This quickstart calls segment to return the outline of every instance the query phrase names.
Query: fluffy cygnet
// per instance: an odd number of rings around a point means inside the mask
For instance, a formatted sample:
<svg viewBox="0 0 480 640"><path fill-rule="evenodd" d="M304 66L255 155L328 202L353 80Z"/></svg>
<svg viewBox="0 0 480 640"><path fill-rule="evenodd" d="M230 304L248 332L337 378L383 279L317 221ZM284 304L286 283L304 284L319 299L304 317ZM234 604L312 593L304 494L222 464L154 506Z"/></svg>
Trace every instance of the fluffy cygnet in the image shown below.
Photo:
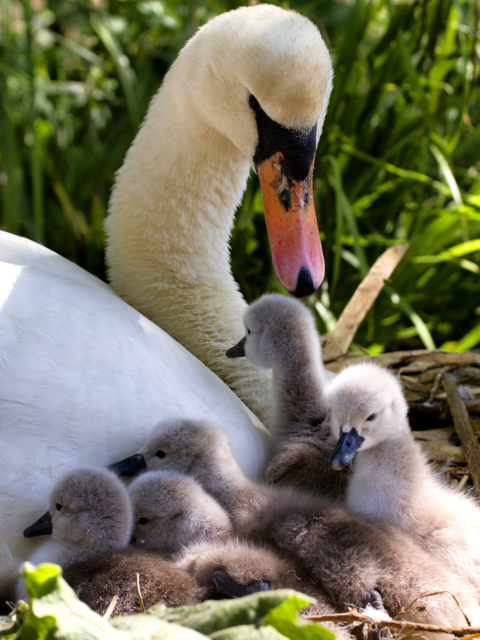
<svg viewBox="0 0 480 640"><path fill-rule="evenodd" d="M141 594L146 609L160 602L170 607L174 607L197 603L205 599L208 590L196 584L194 578L186 571L167 561L159 553L130 547L120 552L111 553L80 563L71 564L64 569L63 575L80 599L99 614L105 613L114 597L118 597L112 615L128 615L141 613L137 587L137 575Z"/></svg>
<svg viewBox="0 0 480 640"><path fill-rule="evenodd" d="M270 294L262 297L248 308L244 316L245 336L239 343L225 353L230 357L244 356L260 369L273 368L273 396L272 409L274 413L271 422L275 440L271 457L267 466L265 477L270 482L285 484L335 498L344 498L348 475L347 469L340 474L334 474L328 462L336 441L331 434L325 403L325 392L328 382L327 373L322 364L320 340L312 314L301 302L278 294Z"/></svg>
<svg viewBox="0 0 480 640"><path fill-rule="evenodd" d="M33 564L44 562L54 562L62 566L64 576L79 598L98 613L103 614L109 606L114 596L118 597L113 613L117 615L140 613L136 580L137 573L144 603L147 608L161 601L168 606L177 606L199 602L206 596L206 590L196 585L194 579L185 571L166 561L160 554L128 547L132 528L132 510L127 490L114 473L100 469L90 469L80 468L68 473L59 480L51 494L49 512L52 516L50 530L52 538L40 546L29 559ZM30 535L49 533L43 516L36 524L29 527ZM26 597L23 579L19 579L17 597Z"/></svg>
<svg viewBox="0 0 480 640"><path fill-rule="evenodd" d="M302 569L290 561L285 560L269 549L232 538L230 520L225 510L192 478L173 471L150 471L142 474L133 481L129 488L134 512L134 534L137 544L141 542L150 548L171 554L178 552L172 561L193 576L197 586L213 597L235 597L261 590L287 588L300 590L317 599L319 604L312 606L311 613L331 613L335 610L329 603L323 590L315 586ZM333 626L346 640L351 637L342 628ZM162 452L155 451L160 454L158 459L162 460Z"/></svg>
<svg viewBox="0 0 480 640"><path fill-rule="evenodd" d="M225 436L213 426L198 421L178 420L161 426L152 436L143 449L144 462L148 469L175 469L192 474L220 503L227 511L237 532L259 543L268 543L300 562L326 592L336 608L352 605L363 607L372 589L379 590L389 615L397 615L401 609L422 594L445 590L455 593L474 620L480 620L479 608L474 593L442 563L413 542L408 536L388 523L372 521L322 497L308 494L286 487L254 484L245 478L234 459ZM406 611L405 619L448 625L463 625L465 621L452 597L444 593L422 601L422 608Z"/></svg>
<svg viewBox="0 0 480 640"><path fill-rule="evenodd" d="M51 493L49 503L52 537L37 548L28 559L33 565L46 562L55 563L65 567L71 564L84 561L102 554L121 550L128 545L132 527L132 512L128 494L121 481L112 472L99 468L79 468L67 473L58 480ZM17 585L17 598L25 598L26 594L23 578L20 578Z"/></svg>
<svg viewBox="0 0 480 640"><path fill-rule="evenodd" d="M341 468L354 458L353 473L347 490L346 503L352 510L391 522L410 534L427 550L446 561L450 568L471 581L478 591L480 587L480 509L472 498L449 487L435 474L410 430L407 415L407 405L398 379L387 370L368 362L348 367L338 375L327 391L327 400L332 413L331 421L332 429L338 439L338 445L332 457L333 468Z"/></svg>
<svg viewBox="0 0 480 640"><path fill-rule="evenodd" d="M175 553L193 542L213 539L230 534L231 526L229 516L213 497L207 493L194 479L173 471L153 471L142 474L131 483L129 491L134 511L134 536L136 543L169 554Z"/></svg>
<svg viewBox="0 0 480 640"><path fill-rule="evenodd" d="M221 582L224 573L234 580L234 584L249 585L264 581L268 589L294 589L316 598L317 603L310 606L304 613L311 615L331 614L336 612L323 589L314 584L303 568L296 563L281 556L270 548L231 538L215 542L201 542L186 548L175 560L176 564L193 575L197 584L202 587L209 588L213 582ZM323 623L334 632L338 640L351 640L352 636L338 624Z"/></svg>

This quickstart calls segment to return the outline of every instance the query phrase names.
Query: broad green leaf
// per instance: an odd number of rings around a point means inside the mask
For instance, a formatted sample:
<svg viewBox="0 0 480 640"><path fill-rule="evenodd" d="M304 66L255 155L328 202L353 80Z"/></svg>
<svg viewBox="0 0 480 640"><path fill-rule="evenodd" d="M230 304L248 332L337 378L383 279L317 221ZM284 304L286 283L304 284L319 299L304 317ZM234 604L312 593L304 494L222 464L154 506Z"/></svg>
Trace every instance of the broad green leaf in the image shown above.
<svg viewBox="0 0 480 640"><path fill-rule="evenodd" d="M267 613L285 601L292 600L292 605L297 612L312 603L313 599L291 590L279 590L250 595L239 599L216 601L209 600L199 604L181 607L174 609L167 609L163 606L159 607L154 606L147 612L152 615L156 615L168 621L189 627L207 635L229 627L253 624L259 626L263 625L263 620Z"/></svg>
<svg viewBox="0 0 480 640"><path fill-rule="evenodd" d="M302 600L293 596L281 604L268 612L262 621L262 625L270 625L285 636L293 640L334 640L335 637L333 632L317 623L304 620L298 617L299 606L302 606Z"/></svg>
<svg viewBox="0 0 480 640"><path fill-rule="evenodd" d="M24 578L30 602L30 606L26 611L18 636L19 640L60 638L64 640L120 640L125 635L111 627L109 622L94 612L86 605L80 602L73 591L61 576L61 568L55 565L43 564L36 568L27 563L24 570Z"/></svg>
<svg viewBox="0 0 480 640"><path fill-rule="evenodd" d="M118 617L111 620L111 625L117 629L128 633L128 640L206 640L206 636L192 629L186 628L177 624L171 623L154 616L143 614L128 616Z"/></svg>
<svg viewBox="0 0 480 640"><path fill-rule="evenodd" d="M285 640L286 637L270 626L265 626L257 627L254 625L241 625L221 630L209 635L210 640Z"/></svg>

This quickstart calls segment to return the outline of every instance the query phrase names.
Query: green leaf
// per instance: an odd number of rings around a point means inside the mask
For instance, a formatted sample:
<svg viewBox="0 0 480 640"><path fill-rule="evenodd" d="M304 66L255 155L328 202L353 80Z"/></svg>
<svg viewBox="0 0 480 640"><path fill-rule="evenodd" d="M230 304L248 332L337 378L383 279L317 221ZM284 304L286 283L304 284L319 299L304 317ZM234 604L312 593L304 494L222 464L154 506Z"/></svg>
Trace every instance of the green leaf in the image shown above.
<svg viewBox="0 0 480 640"><path fill-rule="evenodd" d="M221 630L214 633L208 637L212 640L285 640L285 636L280 633L271 626L263 626L259 628L253 625L241 625Z"/></svg>
<svg viewBox="0 0 480 640"><path fill-rule="evenodd" d="M206 637L194 630L183 627L177 624L167 622L157 617L142 614L134 615L115 618L111 620L111 625L117 629L128 633L128 640L206 640Z"/></svg>
<svg viewBox="0 0 480 640"><path fill-rule="evenodd" d="M254 624L259 627L264 624L263 620L266 615L285 601L292 602L291 606L297 612L312 603L313 599L291 590L278 590L255 594L234 600L216 601L206 601L197 605L186 606L173 609L166 609L163 605L152 607L147 613L163 618L168 621L183 625L208 635L220 630L230 627Z"/></svg>
<svg viewBox="0 0 480 640"><path fill-rule="evenodd" d="M86 605L78 600L74 592L61 576L61 568L55 565L43 564L36 568L26 563L24 571L25 583L30 601L30 605L25 614L24 624L20 627L19 640L62 638L72 640L112 640L120 638L124 635L113 629L110 623L94 612Z"/></svg>
<svg viewBox="0 0 480 640"><path fill-rule="evenodd" d="M262 621L262 625L270 625L282 634L292 640L335 640L335 636L333 632L317 623L303 620L298 616L299 607L303 608L302 599L292 596L281 604L268 612Z"/></svg>

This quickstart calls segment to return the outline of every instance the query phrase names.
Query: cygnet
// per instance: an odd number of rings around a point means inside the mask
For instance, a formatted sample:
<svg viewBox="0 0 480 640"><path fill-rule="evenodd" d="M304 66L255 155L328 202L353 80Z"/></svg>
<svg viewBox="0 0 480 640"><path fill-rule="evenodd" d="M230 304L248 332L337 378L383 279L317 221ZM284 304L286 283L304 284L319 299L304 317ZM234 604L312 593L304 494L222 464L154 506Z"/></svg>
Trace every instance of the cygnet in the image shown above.
<svg viewBox="0 0 480 640"><path fill-rule="evenodd" d="M305 305L298 301L279 294L269 294L262 297L248 308L244 316L245 334L239 343L225 353L230 357L244 356L260 369L273 369L273 398L272 403L273 417L271 421L274 437L273 451L267 466L265 477L270 482L289 485L333 498L344 498L349 470L334 475L329 463L329 458L335 445L335 440L331 434L325 402L325 390L329 382L329 374L323 366L321 344L313 316Z"/></svg>
<svg viewBox="0 0 480 640"><path fill-rule="evenodd" d="M422 594L443 591L454 592L474 620L480 620L477 600L471 589L442 563L429 554L404 533L388 523L370 520L322 497L300 492L290 487L261 485L250 482L244 477L231 452L225 435L213 426L199 421L176 420L161 425L143 448L144 463L148 469L175 469L192 475L228 512L237 533L260 544L268 544L299 561L327 594L335 607L345 607L349 604L362 608L372 589L378 590L390 615L398 615L401 609ZM408 610L403 616L407 619L446 625L460 625L466 622L452 597L444 593L422 601L422 609Z"/></svg>
<svg viewBox="0 0 480 640"><path fill-rule="evenodd" d="M354 511L391 522L408 533L428 551L443 559L452 569L471 582L478 591L480 587L480 509L473 498L446 485L430 466L418 443L414 440L407 418L407 405L399 381L391 372L372 363L364 363L347 367L340 373L327 390L327 401L332 413L331 426L339 442L331 460L333 468L340 469L354 460L353 471L347 490L346 503Z"/></svg>

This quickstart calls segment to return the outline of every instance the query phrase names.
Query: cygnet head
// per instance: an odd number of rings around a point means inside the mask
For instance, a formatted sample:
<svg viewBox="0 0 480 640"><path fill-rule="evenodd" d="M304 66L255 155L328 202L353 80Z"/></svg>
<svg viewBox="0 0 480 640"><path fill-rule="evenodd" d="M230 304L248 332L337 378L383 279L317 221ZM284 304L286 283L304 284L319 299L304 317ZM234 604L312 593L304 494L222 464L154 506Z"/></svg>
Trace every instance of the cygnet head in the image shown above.
<svg viewBox="0 0 480 640"><path fill-rule="evenodd" d="M256 366L263 369L273 368L277 362L288 365L294 362L298 353L304 354L306 350L320 360L321 356L321 347L314 320L309 310L300 302L292 298L278 294L268 294L263 296L249 307L244 315L245 337L241 339L239 343L226 352L227 357L239 357L244 356Z"/></svg>
<svg viewBox="0 0 480 640"><path fill-rule="evenodd" d="M129 491L134 511L134 535L136 543L168 553L174 553L191 543L214 539L230 532L231 528L229 517L225 511L194 479L173 471L150 471L139 476L130 484Z"/></svg>
<svg viewBox="0 0 480 640"><path fill-rule="evenodd" d="M79 548L101 553L119 550L127 546L130 538L132 525L132 511L128 494L126 489L114 473L100 468L79 468L65 474L55 485L50 497L49 510L52 520L52 537L57 540Z"/></svg>
<svg viewBox="0 0 480 640"><path fill-rule="evenodd" d="M340 469L349 464L357 451L363 451L376 446L386 439L398 437L409 428L407 417L408 408L399 382L395 376L386 369L371 363L360 363L346 368L332 381L326 391L326 402L331 414L331 429L334 436L339 438L337 446L330 459L333 469Z"/></svg>
<svg viewBox="0 0 480 640"><path fill-rule="evenodd" d="M229 450L228 439L218 428L204 421L185 419L164 420L158 424L140 451L140 455L144 462L144 467L148 470L167 470L176 471L188 475L193 473L193 469L199 465L203 465L210 459L219 455L223 450L226 454Z"/></svg>

